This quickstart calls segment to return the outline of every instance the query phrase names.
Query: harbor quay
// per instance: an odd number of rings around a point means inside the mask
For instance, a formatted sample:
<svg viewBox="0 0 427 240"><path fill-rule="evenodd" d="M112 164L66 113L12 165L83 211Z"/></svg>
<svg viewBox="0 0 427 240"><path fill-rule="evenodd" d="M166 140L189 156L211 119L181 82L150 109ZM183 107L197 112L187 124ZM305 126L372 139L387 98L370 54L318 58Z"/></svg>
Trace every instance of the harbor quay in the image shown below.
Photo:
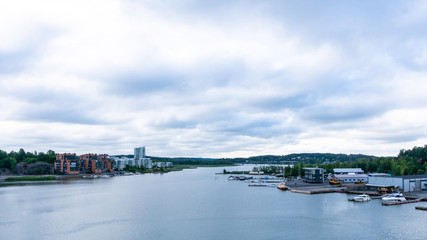
<svg viewBox="0 0 427 240"><path fill-rule="evenodd" d="M291 176L286 178L256 174L252 172L233 172L238 176L229 176L227 180L245 180L250 183L248 186L269 187L273 186L267 182L281 182L275 185L279 190L288 190L294 193L309 194L342 193L356 195L354 198L349 198L348 201L369 201L372 199L381 199L382 206L390 206L423 202L427 201L427 175L392 176L389 174L378 173L370 174L365 174L362 169L334 169L334 174L325 174L325 170L317 168L306 168L304 176L300 177ZM423 206L418 206L418 210L425 210ZM261 175L254 177L251 175Z"/></svg>

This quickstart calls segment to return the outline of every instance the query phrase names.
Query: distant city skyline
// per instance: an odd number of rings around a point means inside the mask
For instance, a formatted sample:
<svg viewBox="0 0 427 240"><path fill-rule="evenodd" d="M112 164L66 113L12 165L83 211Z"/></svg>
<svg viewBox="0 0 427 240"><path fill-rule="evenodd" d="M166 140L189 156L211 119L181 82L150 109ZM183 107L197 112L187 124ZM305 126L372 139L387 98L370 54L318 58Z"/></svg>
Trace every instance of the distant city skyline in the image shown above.
<svg viewBox="0 0 427 240"><path fill-rule="evenodd" d="M80 0L70 2L17 0L0 2L0 23L0 47L0 149L7 151L23 149L28 152L53 150L59 153L83 153L132 154L135 146L146 146L151 156L220 158L299 153L357 153L380 156L396 156L400 150L425 145L427 141L427 47L427 1L341 1L337 0L315 1L169 1L93 0L89 2Z"/></svg>

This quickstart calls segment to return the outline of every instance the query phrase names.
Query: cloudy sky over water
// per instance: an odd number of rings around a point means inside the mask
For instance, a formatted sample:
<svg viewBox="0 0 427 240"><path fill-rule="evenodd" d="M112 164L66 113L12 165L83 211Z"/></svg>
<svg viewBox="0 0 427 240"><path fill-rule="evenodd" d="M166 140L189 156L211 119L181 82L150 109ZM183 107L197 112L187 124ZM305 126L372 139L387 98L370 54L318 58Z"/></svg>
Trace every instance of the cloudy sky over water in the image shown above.
<svg viewBox="0 0 427 240"><path fill-rule="evenodd" d="M0 1L0 150L46 151L51 148L57 152L128 154L137 146L146 146L148 156L240 157L267 154L279 155L302 152L360 153L379 155L396 155L400 149L427 144L427 1L372 1L368 0L340 1L197 1L187 0L143 1L123 0L25 1Z"/></svg>

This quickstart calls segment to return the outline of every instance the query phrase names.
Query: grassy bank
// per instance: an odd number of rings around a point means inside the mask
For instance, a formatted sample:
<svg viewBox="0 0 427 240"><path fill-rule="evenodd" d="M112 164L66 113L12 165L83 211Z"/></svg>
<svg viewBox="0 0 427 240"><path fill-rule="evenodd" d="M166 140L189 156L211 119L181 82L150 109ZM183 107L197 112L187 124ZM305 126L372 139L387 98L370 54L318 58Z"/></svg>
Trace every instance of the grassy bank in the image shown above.
<svg viewBox="0 0 427 240"><path fill-rule="evenodd" d="M11 182L20 181L41 181L54 180L58 179L54 176L27 176L23 177L10 177L5 179L5 181Z"/></svg>

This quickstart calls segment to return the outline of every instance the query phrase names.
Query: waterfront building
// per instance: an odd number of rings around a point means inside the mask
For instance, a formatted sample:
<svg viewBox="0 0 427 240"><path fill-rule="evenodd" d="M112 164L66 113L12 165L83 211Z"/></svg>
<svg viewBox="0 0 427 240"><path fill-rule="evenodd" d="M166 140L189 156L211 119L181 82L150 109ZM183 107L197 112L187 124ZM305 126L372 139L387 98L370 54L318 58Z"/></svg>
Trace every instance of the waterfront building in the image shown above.
<svg viewBox="0 0 427 240"><path fill-rule="evenodd" d="M333 170L335 175L354 174L364 174L364 171L360 168L334 168Z"/></svg>
<svg viewBox="0 0 427 240"><path fill-rule="evenodd" d="M304 168L304 174L305 172L304 180L305 182L312 183L323 183L324 181L324 177L325 169L319 168Z"/></svg>
<svg viewBox="0 0 427 240"><path fill-rule="evenodd" d="M80 167L79 160L75 153L66 153L62 154L58 154L56 155L56 159L54 165L54 173L61 174L79 174L79 169Z"/></svg>
<svg viewBox="0 0 427 240"><path fill-rule="evenodd" d="M102 165L103 172L113 172L114 170L114 164L112 159L106 154L100 154L99 157L100 161L102 162L103 166Z"/></svg>
<svg viewBox="0 0 427 240"><path fill-rule="evenodd" d="M174 166L173 165L173 163L171 162L156 162L152 163L153 165L153 167L158 167L158 168L162 167L166 168Z"/></svg>
<svg viewBox="0 0 427 240"><path fill-rule="evenodd" d="M145 146L141 147L134 148L134 158L137 159L145 158L146 157L145 152Z"/></svg>
<svg viewBox="0 0 427 240"><path fill-rule="evenodd" d="M141 160L141 164L144 168L149 169L151 169L153 167L152 162L153 161L149 158L141 158L143 159L139 159Z"/></svg>
<svg viewBox="0 0 427 240"><path fill-rule="evenodd" d="M92 173L102 173L103 167L103 161L101 160L100 159L97 154L85 154L80 156L81 170L82 171L86 171Z"/></svg>
<svg viewBox="0 0 427 240"><path fill-rule="evenodd" d="M408 175L404 176L384 177L368 177L369 185L373 187L378 186L393 186L400 189L400 191L407 192L418 191L423 190L427 190L427 174L423 174L425 175Z"/></svg>
<svg viewBox="0 0 427 240"><path fill-rule="evenodd" d="M151 159L146 157L146 155L145 146L141 147L134 148L134 165L139 166L143 166L144 168L151 169L153 165Z"/></svg>
<svg viewBox="0 0 427 240"><path fill-rule="evenodd" d="M111 158L114 160L115 164L115 168L116 168L121 171L122 170L124 169L126 165L134 166L134 160L135 159L122 156L115 156Z"/></svg>
<svg viewBox="0 0 427 240"><path fill-rule="evenodd" d="M335 175L335 178L341 182L348 183L354 183L362 181L365 183L369 182L368 181L368 175L364 174L338 174L340 175Z"/></svg>

